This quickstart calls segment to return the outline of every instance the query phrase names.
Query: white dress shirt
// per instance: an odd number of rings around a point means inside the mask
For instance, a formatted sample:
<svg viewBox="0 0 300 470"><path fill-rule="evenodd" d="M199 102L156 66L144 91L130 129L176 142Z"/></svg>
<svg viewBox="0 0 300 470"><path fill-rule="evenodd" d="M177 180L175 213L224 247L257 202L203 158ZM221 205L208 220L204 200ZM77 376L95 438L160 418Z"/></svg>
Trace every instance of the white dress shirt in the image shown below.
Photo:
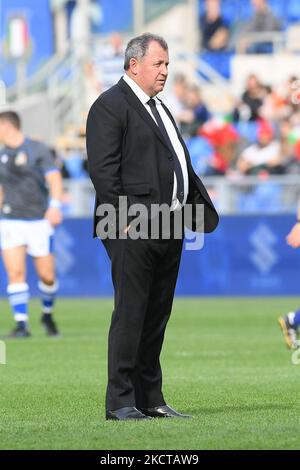
<svg viewBox="0 0 300 470"><path fill-rule="evenodd" d="M188 194L188 173L184 149L179 139L175 128L171 120L164 109L160 100L156 97L152 97L155 101L157 109L161 117L169 137L180 163L183 175L184 187L184 198L181 205L177 197L177 179L174 171L174 180L172 200L170 209L173 211L182 209L181 208L186 202ZM126 74L124 74L123 78L144 106L151 116L156 124L157 123L151 111L150 105L147 104L150 98L139 86L137 83Z"/></svg>

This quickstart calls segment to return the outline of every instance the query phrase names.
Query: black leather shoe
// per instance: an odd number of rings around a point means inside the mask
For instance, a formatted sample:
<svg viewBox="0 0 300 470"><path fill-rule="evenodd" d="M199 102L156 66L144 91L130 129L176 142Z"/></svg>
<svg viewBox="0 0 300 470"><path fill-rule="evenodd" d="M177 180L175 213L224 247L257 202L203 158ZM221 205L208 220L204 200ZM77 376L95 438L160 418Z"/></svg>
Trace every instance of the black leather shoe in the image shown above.
<svg viewBox="0 0 300 470"><path fill-rule="evenodd" d="M146 415L151 417L158 418L192 418L190 417L192 416L179 413L171 408L170 406L166 405L161 405L163 406L159 406L152 408L141 408L141 412Z"/></svg>
<svg viewBox="0 0 300 470"><path fill-rule="evenodd" d="M106 414L106 420L132 420L147 419L151 419L151 417L145 415L134 407L126 407L111 411L107 411Z"/></svg>

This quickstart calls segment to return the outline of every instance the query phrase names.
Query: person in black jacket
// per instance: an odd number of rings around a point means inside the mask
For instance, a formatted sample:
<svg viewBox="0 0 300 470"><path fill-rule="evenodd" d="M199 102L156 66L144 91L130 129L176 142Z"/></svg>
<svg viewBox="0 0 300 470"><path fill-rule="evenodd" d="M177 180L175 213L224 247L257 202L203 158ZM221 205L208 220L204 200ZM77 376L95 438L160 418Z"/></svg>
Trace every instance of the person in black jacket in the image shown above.
<svg viewBox="0 0 300 470"><path fill-rule="evenodd" d="M112 275L115 293L115 304L109 334L108 369L108 383L106 397L106 419L120 420L135 419L148 419L152 417L185 417L166 404L162 391L162 374L159 357L162 347L166 325L170 316L182 249L182 236L175 237L175 226L170 231L169 237L163 237L161 230L155 240L142 231L139 238L130 235L136 229L133 217L124 222L124 211L119 206L120 197L127 197L129 204L128 214L136 203L140 203L148 210L155 204L164 204L168 207L172 221L188 204L201 205L204 209L204 222L196 225L194 214L189 224L191 228L211 232L218 225L218 215L202 183L193 171L187 149L169 111L156 95L163 90L168 74L168 47L163 38L147 33L133 39L128 43L125 54L124 75L117 84L102 94L90 108L87 123L87 149L89 172L96 191L95 234L102 239L112 264ZM116 209L116 217L107 218L108 232L103 234L104 205ZM150 215L146 223L154 219Z"/></svg>
<svg viewBox="0 0 300 470"><path fill-rule="evenodd" d="M200 21L200 29L202 38L202 42L201 46L204 51L208 51L217 52L225 50L228 44L229 36L229 27L227 23L223 17L222 18L220 0L205 0L205 13L201 16Z"/></svg>

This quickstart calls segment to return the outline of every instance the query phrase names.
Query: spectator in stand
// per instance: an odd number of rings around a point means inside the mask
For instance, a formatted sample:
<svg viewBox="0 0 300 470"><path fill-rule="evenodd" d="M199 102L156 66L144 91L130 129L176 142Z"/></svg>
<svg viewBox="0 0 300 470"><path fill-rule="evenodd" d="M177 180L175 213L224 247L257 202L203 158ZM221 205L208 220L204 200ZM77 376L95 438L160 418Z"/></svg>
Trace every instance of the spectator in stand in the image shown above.
<svg viewBox="0 0 300 470"><path fill-rule="evenodd" d="M172 90L171 95L167 98L166 102L176 121L179 125L180 114L187 109L186 102L186 96L188 84L186 78L183 74L177 74L174 78L172 85Z"/></svg>
<svg viewBox="0 0 300 470"><path fill-rule="evenodd" d="M252 4L254 9L254 15L250 20L243 28L243 33L264 33L275 32L280 31L281 25L278 19L276 18L268 4L267 0L252 0ZM272 42L263 40L264 41L258 42L256 41L252 43L246 37L245 40L241 41L240 47L240 51L245 50L249 53L254 53L258 54L263 53L272 53Z"/></svg>
<svg viewBox="0 0 300 470"><path fill-rule="evenodd" d="M90 107L100 94L115 84L116 84L123 72L123 60L124 49L122 36L117 31L110 34L108 39L108 43L94 50L92 54L94 60L88 61L84 64L85 83L87 100L87 110Z"/></svg>
<svg viewBox="0 0 300 470"><path fill-rule="evenodd" d="M297 128L293 127L291 119L283 119L280 124L280 136L281 150L285 164L285 172L289 174L300 174L300 146L299 133L297 132Z"/></svg>
<svg viewBox="0 0 300 470"><path fill-rule="evenodd" d="M281 149L281 153L284 161L285 161L287 166L291 165L295 159L295 143L293 142L292 135L293 130L289 119L285 119L280 122L279 129L279 136Z"/></svg>
<svg viewBox="0 0 300 470"><path fill-rule="evenodd" d="M260 116L264 119L271 122L275 121L280 118L280 100L276 93L271 86L267 85L262 85L262 95L263 93L262 99L263 103L259 111Z"/></svg>
<svg viewBox="0 0 300 470"><path fill-rule="evenodd" d="M218 118L213 118L203 125L199 131L199 133L202 137L206 138L213 148L212 160L208 164L204 174L207 175L221 176L225 174L229 168L230 165L236 156L236 148L239 141L239 137L232 124Z"/></svg>
<svg viewBox="0 0 300 470"><path fill-rule="evenodd" d="M185 100L187 109L182 111L178 116L181 131L184 136L188 137L197 135L199 128L210 118L210 114L205 104L202 99L201 92L199 87L195 85L192 85L187 88Z"/></svg>
<svg viewBox="0 0 300 470"><path fill-rule="evenodd" d="M84 77L85 91L87 103L86 104L86 108L89 108L98 97L102 91L102 86L98 75L94 66L92 62L88 61L84 65Z"/></svg>
<svg viewBox="0 0 300 470"><path fill-rule="evenodd" d="M200 25L202 37L202 45L201 43L202 50L211 51L222 51L227 48L229 37L229 31L228 26L221 14L220 0L206 0L205 2L206 10L204 14L200 19Z"/></svg>
<svg viewBox="0 0 300 470"><path fill-rule="evenodd" d="M109 40L109 44L101 50L99 56L96 60L96 68L98 65L99 69L98 69L101 79L102 87L103 91L107 90L107 89L116 84L120 76L123 72L124 52L124 47L123 40L120 34L115 32L110 35Z"/></svg>
<svg viewBox="0 0 300 470"><path fill-rule="evenodd" d="M234 121L244 120L251 121L256 121L260 116L259 112L261 107L263 103L263 88L256 75L252 74L248 76L247 82L246 89L242 96L241 100L234 111L233 116Z"/></svg>
<svg viewBox="0 0 300 470"><path fill-rule="evenodd" d="M290 76L288 80L282 84L283 85L279 88L279 92L283 98L285 104L287 108L287 115L291 116L291 114L299 112L300 94L300 80L295 76Z"/></svg>
<svg viewBox="0 0 300 470"><path fill-rule="evenodd" d="M122 36L117 31L110 34L108 39L108 43L97 47L93 52L93 60L85 64L85 70L86 80L88 80L91 90L91 95L96 94L96 99L100 93L106 90L116 84L123 72L124 52L124 48Z"/></svg>
<svg viewBox="0 0 300 470"><path fill-rule="evenodd" d="M274 131L271 125L266 121L262 121L259 126L257 134L257 143L249 146L243 151L237 162L237 167L238 171L244 174L258 174L262 172L272 174L279 174L284 172L282 158L280 142L274 139Z"/></svg>

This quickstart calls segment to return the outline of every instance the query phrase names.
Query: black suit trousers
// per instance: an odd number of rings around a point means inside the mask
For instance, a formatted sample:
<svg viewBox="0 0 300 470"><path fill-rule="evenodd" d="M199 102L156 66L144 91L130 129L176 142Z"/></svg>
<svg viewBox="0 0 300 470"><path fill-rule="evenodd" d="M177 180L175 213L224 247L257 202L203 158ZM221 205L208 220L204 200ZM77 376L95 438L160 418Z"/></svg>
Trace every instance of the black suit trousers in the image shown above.
<svg viewBox="0 0 300 470"><path fill-rule="evenodd" d="M166 325L170 316L182 250L182 239L157 240L145 239L108 239L103 242L112 264L112 278L115 292L114 305L108 341L108 383L106 397L106 410L114 410L129 406L135 406L141 408L153 407L165 404L162 389L162 372L160 362L160 357Z"/></svg>

